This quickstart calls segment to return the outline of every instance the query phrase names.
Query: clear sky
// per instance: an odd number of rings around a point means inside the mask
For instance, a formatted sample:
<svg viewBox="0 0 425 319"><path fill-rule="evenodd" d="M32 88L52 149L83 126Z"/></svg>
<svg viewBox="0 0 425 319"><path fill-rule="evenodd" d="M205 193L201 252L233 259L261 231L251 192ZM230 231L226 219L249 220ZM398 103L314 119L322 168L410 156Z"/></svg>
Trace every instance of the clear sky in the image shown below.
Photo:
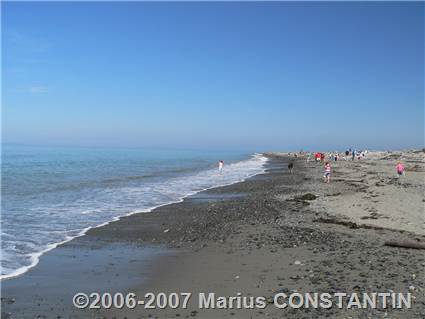
<svg viewBox="0 0 425 319"><path fill-rule="evenodd" d="M182 148L271 150L324 148L329 149L352 147L378 149L424 147L424 3L366 2L357 3L337 2L309 3L278 2L266 3L148 3L144 2L110 3L17 3L2 3L3 143L87 146L138 146Z"/></svg>

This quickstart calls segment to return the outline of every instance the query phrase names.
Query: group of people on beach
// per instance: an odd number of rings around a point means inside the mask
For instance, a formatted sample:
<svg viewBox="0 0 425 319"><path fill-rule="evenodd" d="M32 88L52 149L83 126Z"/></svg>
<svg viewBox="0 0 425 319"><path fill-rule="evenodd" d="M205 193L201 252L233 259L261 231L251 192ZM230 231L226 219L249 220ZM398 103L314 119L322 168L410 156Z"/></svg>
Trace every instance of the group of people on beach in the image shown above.
<svg viewBox="0 0 425 319"><path fill-rule="evenodd" d="M330 183L331 175L331 166L330 161L337 161L340 159L340 155L337 151L329 153L328 155L322 152L318 152L314 153L314 158L317 163L322 163L324 166L324 173L323 177L325 183ZM344 153L343 157L346 162L350 157L353 162L357 157L357 161L363 159L367 156L368 152L367 150L356 151L355 149L348 148ZM405 175L405 167L402 162L398 162L396 166L397 177L399 178ZM309 162L313 153L307 153L306 156L307 162ZM292 173L293 163L289 163L288 168L289 172ZM325 160L328 159L328 161Z"/></svg>
<svg viewBox="0 0 425 319"><path fill-rule="evenodd" d="M330 183L331 175L331 167L330 160L336 161L335 162L339 160L340 156L338 152L333 152L328 155L329 161L325 161L326 157L325 153L321 152L315 152L314 157L316 162L324 163L324 173L323 177L325 183ZM353 162L357 156L359 160L365 157L368 152L367 150L363 151L359 151L353 150L350 148L345 151L344 159L346 160L351 155ZM405 175L405 167L402 162L398 162L396 166L396 170L398 178ZM218 163L218 167L219 173L222 173L224 165L224 161L219 159ZM292 174L294 166L293 161L288 164L288 170L290 174ZM311 153L306 153L307 162L309 162L311 157ZM296 153L294 157L297 157Z"/></svg>
<svg viewBox="0 0 425 319"><path fill-rule="evenodd" d="M330 161L338 161L340 158L340 154L336 151L328 154L328 157L329 161L325 161L326 157L325 153L320 152L316 152L314 156L317 163L318 162L324 163L324 174L323 176L325 184L330 182L331 174L331 166ZM356 158L359 160L365 158L368 152L367 150L361 151L357 151L353 149L349 148L345 152L343 157L346 162L351 155L351 159L353 162ZM309 153L306 161L309 161L310 157Z"/></svg>

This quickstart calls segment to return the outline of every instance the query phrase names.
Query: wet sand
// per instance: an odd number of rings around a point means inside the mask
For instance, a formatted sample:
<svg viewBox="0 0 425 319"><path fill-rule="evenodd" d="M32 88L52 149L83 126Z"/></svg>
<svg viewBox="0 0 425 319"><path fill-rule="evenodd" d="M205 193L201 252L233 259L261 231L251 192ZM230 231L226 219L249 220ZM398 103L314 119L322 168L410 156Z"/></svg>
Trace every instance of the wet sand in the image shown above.
<svg viewBox="0 0 425 319"><path fill-rule="evenodd" d="M150 213L130 216L105 226L90 230L86 235L61 246L42 257L39 265L20 277L2 282L2 318L174 318L178 317L225 318L425 318L425 258L424 251L383 246L387 240L425 240L420 226L408 227L410 222L423 225L423 219L417 220L417 212L423 209L423 199L412 204L414 212L405 224L397 220L397 207L391 213L391 223L379 222L381 215L372 215L375 219L361 219L364 215L345 207L344 203L353 201L366 207L372 205L376 186L383 190L381 201L387 201L387 186L423 192L423 183L416 184L410 180L408 168L405 186L393 185L391 173L385 169L380 174L368 173L370 164L363 162L342 162L334 165L334 180L329 186L322 183L322 167L301 157L292 158L285 154L268 154L267 172L240 183L206 191L186 199L181 203L163 206ZM414 297L412 309L278 309L269 303L264 309L198 309L197 298L192 297L186 309L145 309L139 306L134 309L80 310L72 306L72 294L79 292L135 292L140 300L146 292L191 292L195 297L198 292L214 292L218 295L234 296L239 292L244 296L263 296L270 299L277 292L388 292L411 292ZM367 175L362 184L347 180L350 170L355 174L361 171ZM370 161L392 167L395 158ZM290 175L286 168L288 161L295 161L294 173ZM318 197L313 200L305 200L302 196L310 192ZM381 179L372 182L368 176ZM355 165L366 165L361 170ZM401 201L399 210L405 206Z"/></svg>

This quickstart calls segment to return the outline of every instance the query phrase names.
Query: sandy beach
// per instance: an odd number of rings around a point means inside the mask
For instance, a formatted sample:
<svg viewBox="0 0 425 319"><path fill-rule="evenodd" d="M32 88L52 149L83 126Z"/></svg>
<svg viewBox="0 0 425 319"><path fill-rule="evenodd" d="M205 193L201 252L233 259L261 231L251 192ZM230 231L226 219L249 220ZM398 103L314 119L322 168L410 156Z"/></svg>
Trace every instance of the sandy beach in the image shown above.
<svg viewBox="0 0 425 319"><path fill-rule="evenodd" d="M424 192L425 160L423 151L401 152L370 152L363 160L332 162L332 179L330 184L323 183L323 165L289 153L267 153L266 172L239 183L202 192L187 198L183 202L160 207L149 213L129 216L104 226L90 230L87 234L58 247L42 257L39 264L22 276L2 282L2 318L259 318L425 318L425 250L386 246L388 242L425 242ZM134 293L141 298L148 292L169 294L187 292L195 296L203 292L212 292L219 296L263 296L267 302L265 309L199 309L196 297L191 298L186 309L147 309L141 306L130 309L76 309L72 304L72 296L77 292L111 292ZM412 309L374 309L320 308L280 309L271 304L274 295L280 292L288 293L295 292L400 292L412 294ZM394 167L399 160L406 164L406 175L397 180ZM291 175L286 168L289 162L294 162L294 170Z"/></svg>
<svg viewBox="0 0 425 319"><path fill-rule="evenodd" d="M2 88L0 274L0 319L148 319L191 318L212 319L425 319L425 145L424 141L425 1L2 1Z"/></svg>

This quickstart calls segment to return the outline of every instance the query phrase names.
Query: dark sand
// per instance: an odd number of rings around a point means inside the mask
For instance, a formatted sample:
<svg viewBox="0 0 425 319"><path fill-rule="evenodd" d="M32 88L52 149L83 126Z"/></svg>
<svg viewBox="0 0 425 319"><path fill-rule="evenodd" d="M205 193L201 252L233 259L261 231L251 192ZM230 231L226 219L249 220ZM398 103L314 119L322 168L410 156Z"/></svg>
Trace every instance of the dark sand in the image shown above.
<svg viewBox="0 0 425 319"><path fill-rule="evenodd" d="M425 318L424 275L425 260L424 251L383 246L384 241L397 239L424 240L423 236L405 231L347 226L338 224L338 219L322 211L314 211L308 201L296 198L320 186L322 196L343 196L347 192L366 191L343 181L324 186L315 163L307 164L302 160L295 161L294 175L287 173L287 157L269 155L268 172L243 182L206 191L186 199L181 203L160 207L151 213L133 215L99 228L90 230L87 234L59 247L43 256L39 264L22 276L2 282L2 318L170 318L187 317L212 318ZM197 292L212 292L224 296L235 296L239 291L244 296L263 296L270 299L277 291L320 292L408 292L409 288L414 297L412 309L337 309L278 309L269 303L265 309L197 309ZM144 309L142 305L133 309L111 310L79 310L72 306L72 295L78 292L134 292L141 300L146 292L191 292L192 296L187 309Z"/></svg>

